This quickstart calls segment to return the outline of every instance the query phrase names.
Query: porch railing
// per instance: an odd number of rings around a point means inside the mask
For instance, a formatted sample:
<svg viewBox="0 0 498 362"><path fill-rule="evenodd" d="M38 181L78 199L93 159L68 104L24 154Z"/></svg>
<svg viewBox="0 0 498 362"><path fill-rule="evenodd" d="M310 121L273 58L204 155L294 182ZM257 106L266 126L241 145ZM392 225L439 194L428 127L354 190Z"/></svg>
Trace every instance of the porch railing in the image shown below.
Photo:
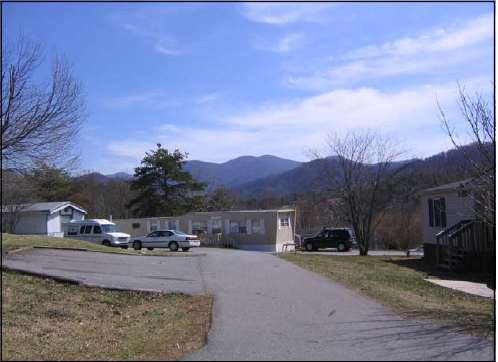
<svg viewBox="0 0 498 362"><path fill-rule="evenodd" d="M206 247L213 247L230 248L234 248L234 240L231 238L225 235L220 233L215 233L217 234L203 234L199 235L201 246Z"/></svg>
<svg viewBox="0 0 498 362"><path fill-rule="evenodd" d="M450 270L463 269L466 263L474 262L479 258L485 263L489 258L494 255L496 240L494 233L494 229L480 220L462 220L437 234L436 249L436 255L438 267Z"/></svg>

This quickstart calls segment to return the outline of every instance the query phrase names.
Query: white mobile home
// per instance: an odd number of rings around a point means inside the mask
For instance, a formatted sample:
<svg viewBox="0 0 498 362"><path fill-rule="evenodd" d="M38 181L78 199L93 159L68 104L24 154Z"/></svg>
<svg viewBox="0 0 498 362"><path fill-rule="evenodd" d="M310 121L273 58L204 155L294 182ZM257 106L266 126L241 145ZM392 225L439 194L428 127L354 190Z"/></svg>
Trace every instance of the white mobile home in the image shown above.
<svg viewBox="0 0 498 362"><path fill-rule="evenodd" d="M29 234L46 235L59 237L63 237L64 232L63 225L73 220L83 220L87 212L82 208L68 201L62 202L53 202L37 203L18 205L13 206L9 205L2 207L2 219L11 220L12 232L16 234Z"/></svg>
<svg viewBox="0 0 498 362"><path fill-rule="evenodd" d="M237 211L202 212L191 213L174 217L166 217L131 219L114 219L113 222L120 227L122 231L128 233L133 237L145 235L155 230L164 229L171 229L180 230L190 234L195 233L200 234L201 242L208 243L214 240L222 244L232 246L239 249L246 250L277 252L285 250L293 250L293 246L284 245L294 243L296 218L296 209L282 209L280 210L259 210Z"/></svg>
<svg viewBox="0 0 498 362"><path fill-rule="evenodd" d="M476 178L448 184L425 190L421 192L422 213L422 225L424 245L424 256L428 259L434 261L441 267L449 269L456 267L466 267L472 264L494 264L493 258L495 251L496 236L493 225L483 220L483 216L487 215L485 204L490 204L489 210L494 210L494 188L487 183L483 182L483 178ZM489 216L494 219L494 215Z"/></svg>

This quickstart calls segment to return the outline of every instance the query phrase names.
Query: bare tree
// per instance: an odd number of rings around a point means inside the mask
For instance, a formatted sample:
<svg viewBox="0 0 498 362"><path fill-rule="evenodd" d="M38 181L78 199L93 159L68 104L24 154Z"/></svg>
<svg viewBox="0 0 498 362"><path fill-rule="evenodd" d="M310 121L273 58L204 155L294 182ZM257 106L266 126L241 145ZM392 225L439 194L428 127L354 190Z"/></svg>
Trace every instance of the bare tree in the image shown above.
<svg viewBox="0 0 498 362"><path fill-rule="evenodd" d="M28 167L35 161L40 161L47 164L70 165L70 161L75 161L73 142L86 116L85 111L86 106L83 96L82 85L72 76L69 62L54 55L51 65L51 75L49 80L39 82L40 77L39 72L44 62L44 56L40 42L32 42L21 34L16 44L4 42L2 48L2 166L10 168Z"/></svg>
<svg viewBox="0 0 498 362"><path fill-rule="evenodd" d="M390 137L382 137L378 132L370 130L349 131L344 137L331 132L326 141L326 147L327 157L323 157L316 151L310 152L310 156L319 161L325 178L335 190L336 194L342 198L346 207L342 210L354 229L361 255L367 255L374 236L375 229L385 213L392 204L392 192L399 181L397 177L403 168L393 163L404 153L394 139Z"/></svg>
<svg viewBox="0 0 498 362"><path fill-rule="evenodd" d="M2 210L2 232L13 233L20 218L22 212L26 209L27 205L31 201L34 196L35 192L34 188L27 182L26 177L23 173L15 170L3 170L1 174L1 184L2 190L1 194Z"/></svg>
<svg viewBox="0 0 498 362"><path fill-rule="evenodd" d="M468 125L467 136L463 142L446 116L439 103L440 119L444 131L449 137L455 148L460 151L471 165L471 172L466 174L469 179L468 185L475 191L470 195L473 201L473 210L478 218L490 225L494 227L496 223L495 216L495 191L496 187L495 178L495 154L496 150L495 137L495 119L493 110L483 98L481 93L476 93L474 98L470 97L465 91L465 87L461 87L458 83L459 91L459 98L458 103L461 115ZM468 147L469 144L477 147ZM477 153L471 151L477 149Z"/></svg>

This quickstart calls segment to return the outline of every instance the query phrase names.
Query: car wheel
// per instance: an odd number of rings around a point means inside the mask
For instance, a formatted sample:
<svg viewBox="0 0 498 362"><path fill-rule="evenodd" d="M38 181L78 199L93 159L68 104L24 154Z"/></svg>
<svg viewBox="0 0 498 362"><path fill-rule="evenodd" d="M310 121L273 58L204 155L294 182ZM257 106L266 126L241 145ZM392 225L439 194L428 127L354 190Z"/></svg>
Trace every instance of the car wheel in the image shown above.
<svg viewBox="0 0 498 362"><path fill-rule="evenodd" d="M102 243L102 245L109 247L111 247L111 244L109 240L104 240Z"/></svg>
<svg viewBox="0 0 498 362"><path fill-rule="evenodd" d="M169 246L170 251L176 252L177 250L178 252L179 247L178 243L174 241L170 243Z"/></svg>
<svg viewBox="0 0 498 362"><path fill-rule="evenodd" d="M314 247L312 243L306 243L305 246L305 250L308 251L313 251L314 249Z"/></svg>
<svg viewBox="0 0 498 362"><path fill-rule="evenodd" d="M142 249L142 245L141 241L136 240L136 241L133 242L133 246L134 250L140 250Z"/></svg>
<svg viewBox="0 0 498 362"><path fill-rule="evenodd" d="M185 252L189 250L191 248L185 247L187 248L182 248L183 252L184 250Z"/></svg>
<svg viewBox="0 0 498 362"><path fill-rule="evenodd" d="M347 251L346 249L346 245L343 243L339 243L337 247L338 251L342 252Z"/></svg>
<svg viewBox="0 0 498 362"><path fill-rule="evenodd" d="M150 247L146 248L151 251L155 249L154 248Z"/></svg>

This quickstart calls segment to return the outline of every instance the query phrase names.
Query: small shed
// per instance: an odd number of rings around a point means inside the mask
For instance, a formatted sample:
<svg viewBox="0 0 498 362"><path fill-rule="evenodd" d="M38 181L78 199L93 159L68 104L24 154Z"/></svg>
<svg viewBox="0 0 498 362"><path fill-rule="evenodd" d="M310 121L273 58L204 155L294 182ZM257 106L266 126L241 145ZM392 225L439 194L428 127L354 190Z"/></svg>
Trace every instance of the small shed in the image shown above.
<svg viewBox="0 0 498 362"><path fill-rule="evenodd" d="M17 205L8 205L2 207L2 219L7 218L12 220L13 233L18 234L25 234L46 235L59 237L63 237L64 232L63 225L72 220L82 220L85 218L86 210L68 201L50 202L36 203Z"/></svg>

